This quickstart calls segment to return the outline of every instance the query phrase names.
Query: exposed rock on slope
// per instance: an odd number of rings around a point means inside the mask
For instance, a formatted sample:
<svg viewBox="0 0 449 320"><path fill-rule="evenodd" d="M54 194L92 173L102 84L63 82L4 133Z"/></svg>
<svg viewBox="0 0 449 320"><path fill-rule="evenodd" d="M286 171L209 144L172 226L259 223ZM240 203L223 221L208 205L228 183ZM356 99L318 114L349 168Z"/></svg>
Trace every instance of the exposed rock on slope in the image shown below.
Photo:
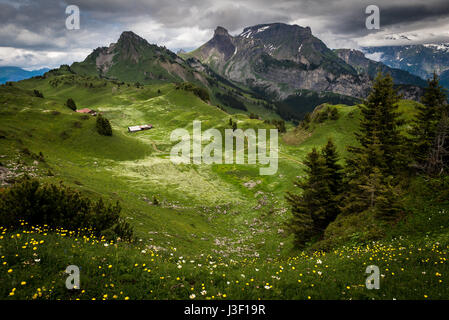
<svg viewBox="0 0 449 320"><path fill-rule="evenodd" d="M83 62L75 63L71 66L72 70L79 74L96 75L108 78L131 82L150 83L154 81L193 81L198 80L206 84L204 77L186 64L182 59L172 52L165 48L150 44L144 39L130 31L127 31L122 33L117 43L113 43L108 47L101 47L94 50Z"/></svg>
<svg viewBox="0 0 449 320"><path fill-rule="evenodd" d="M356 70L342 60L320 40L312 35L310 28L278 23L252 26L244 29L240 35L232 36L223 27L217 27L213 38L205 44L190 54L209 66L223 76L251 87L261 88L276 94L277 98L282 99L292 94L298 89L307 89L317 91L331 91L336 93L360 97L365 96L370 85L367 76L358 74Z"/></svg>

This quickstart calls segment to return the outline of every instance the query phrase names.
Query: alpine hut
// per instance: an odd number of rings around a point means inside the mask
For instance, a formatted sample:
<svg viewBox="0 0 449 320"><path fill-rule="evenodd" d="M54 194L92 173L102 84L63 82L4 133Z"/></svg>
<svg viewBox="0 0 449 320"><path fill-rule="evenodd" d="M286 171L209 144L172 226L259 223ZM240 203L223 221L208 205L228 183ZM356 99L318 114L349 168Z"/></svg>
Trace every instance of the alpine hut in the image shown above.
<svg viewBox="0 0 449 320"><path fill-rule="evenodd" d="M152 129L154 127L150 124L146 124L144 125L132 126L128 127L128 132L132 132L130 133L141 131Z"/></svg>

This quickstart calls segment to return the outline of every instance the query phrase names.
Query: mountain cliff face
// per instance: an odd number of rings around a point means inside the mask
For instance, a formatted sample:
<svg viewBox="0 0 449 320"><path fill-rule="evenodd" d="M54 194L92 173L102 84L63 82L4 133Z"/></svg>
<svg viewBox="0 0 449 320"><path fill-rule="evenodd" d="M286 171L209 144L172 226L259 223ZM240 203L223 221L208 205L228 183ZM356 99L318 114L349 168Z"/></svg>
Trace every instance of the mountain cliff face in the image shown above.
<svg viewBox="0 0 449 320"><path fill-rule="evenodd" d="M390 67L405 70L424 79L431 78L434 71L438 74L440 74L449 69L449 43L441 44L432 44L418 45L396 46L372 47L362 48L368 57L374 57Z"/></svg>
<svg viewBox="0 0 449 320"><path fill-rule="evenodd" d="M426 86L426 81L421 78L406 71L401 69L391 68L384 64L380 62L375 61L368 59L362 51L351 49L338 49L334 50L338 56L348 64L355 68L359 74L368 74L370 79L374 79L377 73L380 71L383 73L389 73L392 77L396 85L397 84L406 84L418 86Z"/></svg>
<svg viewBox="0 0 449 320"><path fill-rule="evenodd" d="M128 31L122 33L117 43L113 43L108 47L101 47L94 50L83 62L75 63L71 66L72 70L79 74L96 75L107 78L130 82L151 83L157 81L195 81L206 82L202 75L191 68L177 55L165 48L150 44L145 40L132 32Z"/></svg>
<svg viewBox="0 0 449 320"><path fill-rule="evenodd" d="M252 88L262 89L272 93L279 99L283 99L301 89L306 89L316 91L329 91L340 94L358 97L364 97L369 89L369 78L363 74L359 74L356 70L341 59L320 40L312 35L310 28L279 23L258 25L246 28L238 36L231 36L223 27L217 27L213 38L205 44L189 54L209 66L215 71L223 76Z"/></svg>

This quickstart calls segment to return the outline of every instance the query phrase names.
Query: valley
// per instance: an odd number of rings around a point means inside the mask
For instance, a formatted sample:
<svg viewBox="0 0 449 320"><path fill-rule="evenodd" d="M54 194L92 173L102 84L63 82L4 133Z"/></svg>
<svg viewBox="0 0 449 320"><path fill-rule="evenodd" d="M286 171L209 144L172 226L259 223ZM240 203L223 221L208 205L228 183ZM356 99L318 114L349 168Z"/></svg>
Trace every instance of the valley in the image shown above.
<svg viewBox="0 0 449 320"><path fill-rule="evenodd" d="M310 174L310 153L322 148L332 139L341 165L354 155L348 147L359 147L360 129L366 119L362 103L372 89L376 68L392 73L394 84L406 93L422 90L425 81L406 72L368 60L355 51L333 51L312 35L310 28L274 24L249 27L233 38L224 28L217 28L213 39L198 49L178 56L168 50L149 43L132 32L124 32L116 43L97 49L83 61L51 70L43 75L0 86L0 193L5 194L26 175L44 184L64 184L90 199L121 204L120 217L132 227L135 236L129 241L90 230L73 230L64 227L30 226L25 220L17 230L0 225L0 299L184 299L428 299L447 299L449 232L448 203L444 193L444 179L404 173L400 213L390 221L379 219L370 208L357 214L340 215L318 236L310 239L304 247L298 247L292 225L292 206L286 198L288 192L300 192L294 181L305 181ZM173 164L169 153L176 143L169 139L174 129L182 128L193 134L193 121L201 121L202 131L213 127L222 133L227 129L279 129L278 169L274 175L260 175L261 164ZM422 105L414 94L397 101L401 136L407 136ZM82 290L66 290L64 269L69 265L80 265L82 272ZM365 285L368 265L380 266L381 290L368 290ZM97 120L100 116L107 119L112 129L111 136L99 134ZM86 108L98 112L97 116L79 113L69 107L68 99L75 101L77 110ZM153 125L148 131L128 132L128 126ZM377 192L376 177L370 176L365 189ZM279 38L280 33L288 34L302 43ZM281 41L270 47L267 39ZM281 82L292 75L293 82Z"/></svg>

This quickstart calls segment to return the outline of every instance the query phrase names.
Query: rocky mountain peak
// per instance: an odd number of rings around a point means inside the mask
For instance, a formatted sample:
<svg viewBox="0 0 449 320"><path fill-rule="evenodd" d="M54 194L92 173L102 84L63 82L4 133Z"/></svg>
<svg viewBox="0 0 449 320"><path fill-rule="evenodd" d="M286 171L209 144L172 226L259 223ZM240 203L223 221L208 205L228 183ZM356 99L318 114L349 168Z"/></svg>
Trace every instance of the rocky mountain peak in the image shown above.
<svg viewBox="0 0 449 320"><path fill-rule="evenodd" d="M215 28L214 36L230 36L228 32L228 30L223 27L219 26L217 26L216 30Z"/></svg>
<svg viewBox="0 0 449 320"><path fill-rule="evenodd" d="M347 64L351 59L368 59L364 56L366 55L361 51L354 49L336 49L338 50L334 50L340 58L344 60Z"/></svg>
<svg viewBox="0 0 449 320"><path fill-rule="evenodd" d="M233 38L224 27L218 26L215 30L213 38L206 43L203 47L204 51L207 55L214 50L224 57L225 61L232 56L235 50L235 47L233 43Z"/></svg>
<svg viewBox="0 0 449 320"><path fill-rule="evenodd" d="M133 32L131 31L124 31L126 32L122 32L117 43L120 44L125 44L125 45L141 43L147 43L147 41Z"/></svg>
<svg viewBox="0 0 449 320"><path fill-rule="evenodd" d="M303 37L307 37L312 36L312 33L310 27L303 27L296 25L290 25L283 23L272 23L268 24L261 24L244 28L244 29L240 36L247 38L272 36L277 37L282 34L289 35L299 35Z"/></svg>

